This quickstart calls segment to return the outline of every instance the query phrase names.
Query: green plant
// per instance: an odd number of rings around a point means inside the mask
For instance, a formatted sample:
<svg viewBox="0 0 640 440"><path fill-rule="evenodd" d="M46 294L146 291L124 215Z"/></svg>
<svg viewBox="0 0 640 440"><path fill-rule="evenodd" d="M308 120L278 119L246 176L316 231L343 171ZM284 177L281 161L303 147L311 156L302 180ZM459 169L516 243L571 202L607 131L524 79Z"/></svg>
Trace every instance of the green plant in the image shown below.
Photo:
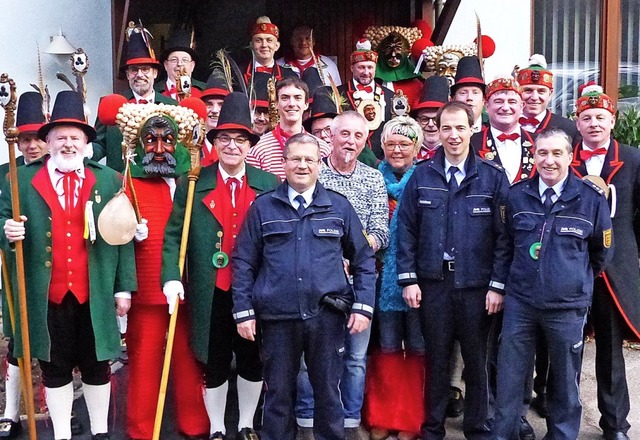
<svg viewBox="0 0 640 440"><path fill-rule="evenodd" d="M616 124L613 130L613 135L615 139L624 144L638 147L640 144L640 109L635 106L627 109L621 112L618 112Z"/></svg>

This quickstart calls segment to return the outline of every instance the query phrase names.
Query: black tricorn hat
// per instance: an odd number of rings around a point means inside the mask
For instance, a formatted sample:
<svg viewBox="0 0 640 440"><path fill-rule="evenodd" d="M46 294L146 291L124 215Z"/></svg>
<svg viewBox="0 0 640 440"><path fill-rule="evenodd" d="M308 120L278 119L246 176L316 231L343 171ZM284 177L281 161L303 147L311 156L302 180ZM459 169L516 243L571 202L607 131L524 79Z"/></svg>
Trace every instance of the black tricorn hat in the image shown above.
<svg viewBox="0 0 640 440"><path fill-rule="evenodd" d="M38 135L41 140L46 140L46 137L50 130L56 126L65 125L70 125L75 126L83 130L87 136L89 142L93 141L96 136L96 132L94 128L86 123L83 102L81 95L76 92L67 90L59 92L56 98L51 117L49 122L41 127L38 131Z"/></svg>
<svg viewBox="0 0 640 440"><path fill-rule="evenodd" d="M206 98L216 96L223 97L227 96L230 92L229 87L224 74L220 69L214 69L211 73L207 81L205 90L201 92L200 98L204 100Z"/></svg>
<svg viewBox="0 0 640 440"><path fill-rule="evenodd" d="M411 109L411 115L415 115L419 110L428 108L431 109L438 109L449 101L449 85L448 81L444 76L434 75L425 80L418 103Z"/></svg>
<svg viewBox="0 0 640 440"><path fill-rule="evenodd" d="M225 97L218 120L217 126L207 132L207 139L213 144L215 138L220 131L225 130L239 130L246 131L253 147L259 141L260 137L252 132L252 121L248 98L242 92L231 92Z"/></svg>
<svg viewBox="0 0 640 440"><path fill-rule="evenodd" d="M161 54L159 59L160 63L164 63L172 52L179 51L187 52L196 63L197 64L199 60L199 55L194 48L195 44L192 38L193 33L183 28L177 28L172 31L171 35L165 44L165 48Z"/></svg>
<svg viewBox="0 0 640 440"><path fill-rule="evenodd" d="M156 58L152 50L148 47L142 34L142 32L146 32L146 30L140 30L140 28L136 28L136 30L132 31L127 44L125 62L120 68L121 72L124 72L129 65L149 65L156 68L159 68L160 64Z"/></svg>
<svg viewBox="0 0 640 440"><path fill-rule="evenodd" d="M302 72L301 78L307 85L309 90L310 102L312 102L313 97L317 89L324 86L324 85L320 76L318 69L314 67L309 67Z"/></svg>
<svg viewBox="0 0 640 440"><path fill-rule="evenodd" d="M19 98L16 119L16 127L19 129L20 133L37 132L46 122L46 118L43 112L43 102L42 95L37 92L24 92Z"/></svg>
<svg viewBox="0 0 640 440"><path fill-rule="evenodd" d="M476 86L480 88L484 95L486 85L484 81L480 64L478 57L474 55L475 56L466 56L460 59L458 63L455 79L455 83L451 87L451 95L455 95L458 88L464 86Z"/></svg>
<svg viewBox="0 0 640 440"><path fill-rule="evenodd" d="M327 88L319 88L315 93L313 97L313 101L310 106L311 110L311 115L302 123L305 129L310 132L312 124L315 120L322 118L334 118L338 115L336 104Z"/></svg>

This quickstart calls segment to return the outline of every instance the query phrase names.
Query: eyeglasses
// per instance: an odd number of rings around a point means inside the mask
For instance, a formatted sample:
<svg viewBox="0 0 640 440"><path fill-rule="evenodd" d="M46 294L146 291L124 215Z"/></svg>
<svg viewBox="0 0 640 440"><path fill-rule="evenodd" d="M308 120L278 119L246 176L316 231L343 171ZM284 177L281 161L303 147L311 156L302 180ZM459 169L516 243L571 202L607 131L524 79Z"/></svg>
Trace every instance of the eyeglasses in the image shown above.
<svg viewBox="0 0 640 440"><path fill-rule="evenodd" d="M432 122L435 126L436 124L436 117L421 116L417 118L417 122L422 126L425 126L429 124L429 122Z"/></svg>
<svg viewBox="0 0 640 440"><path fill-rule="evenodd" d="M234 138L226 135L222 135L215 138L221 146L226 147L230 146L232 141L238 148L246 147L249 143L249 139L244 137L236 137Z"/></svg>
<svg viewBox="0 0 640 440"><path fill-rule="evenodd" d="M329 124L328 126L318 129L312 131L312 134L317 137L321 137L322 134L329 136L331 135L331 128Z"/></svg>
<svg viewBox="0 0 640 440"><path fill-rule="evenodd" d="M304 162L308 165L314 165L318 163L319 163L319 159L311 157L304 157L295 156L291 157L285 157L285 160L297 166Z"/></svg>
<svg viewBox="0 0 640 440"><path fill-rule="evenodd" d="M193 61L189 58L181 58L173 57L166 60L171 64L175 65L179 63L179 62L182 64L187 64Z"/></svg>
<svg viewBox="0 0 640 440"><path fill-rule="evenodd" d="M405 152L415 148L415 144L408 142L404 142L402 143L386 143L384 144L384 148L389 151L393 151L397 148L396 147L400 149L400 151Z"/></svg>
<svg viewBox="0 0 640 440"><path fill-rule="evenodd" d="M128 66L126 71L132 74L138 74L138 72L140 72L145 75L150 73L152 67L147 65L144 65L140 66Z"/></svg>

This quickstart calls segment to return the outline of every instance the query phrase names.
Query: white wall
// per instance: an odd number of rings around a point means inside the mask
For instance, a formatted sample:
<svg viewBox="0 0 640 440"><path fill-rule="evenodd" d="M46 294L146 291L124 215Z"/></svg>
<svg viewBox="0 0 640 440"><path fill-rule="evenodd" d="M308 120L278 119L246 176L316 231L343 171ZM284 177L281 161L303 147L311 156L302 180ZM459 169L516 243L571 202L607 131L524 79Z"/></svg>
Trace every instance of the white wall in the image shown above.
<svg viewBox="0 0 640 440"><path fill-rule="evenodd" d="M56 72L63 72L75 85L75 79L72 74L69 56L51 55L43 52L49 44L49 37L58 33L60 27L67 39L73 46L83 48L89 59L89 69L85 77L88 106L90 110L89 121L92 125L96 116L98 99L102 96L112 92L112 49L111 0L4 0L2 4L3 17L2 40L0 47L0 72L6 72L16 83L18 96L25 91L33 91L31 83L37 84L38 75L36 42L40 47L44 81L48 85L51 96L51 112L57 93L62 90L69 90L68 86L56 78ZM8 154L4 134L0 132L0 163L8 162ZM4 111L0 106L0 127L4 119Z"/></svg>
<svg viewBox="0 0 640 440"><path fill-rule="evenodd" d="M496 42L496 50L493 56L485 60L485 79L487 83L498 76L510 75L514 65L518 64L523 68L530 55L532 18L531 13L531 0L462 0L446 38L444 44L471 44L477 36L475 11L480 18L482 33L491 37Z"/></svg>

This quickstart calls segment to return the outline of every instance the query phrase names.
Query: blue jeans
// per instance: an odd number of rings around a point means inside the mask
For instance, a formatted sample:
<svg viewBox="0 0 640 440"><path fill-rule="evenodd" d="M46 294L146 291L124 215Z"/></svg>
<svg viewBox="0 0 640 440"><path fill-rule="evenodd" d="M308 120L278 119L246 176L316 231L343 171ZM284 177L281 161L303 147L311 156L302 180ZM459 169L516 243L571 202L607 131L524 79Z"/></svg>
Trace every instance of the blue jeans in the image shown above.
<svg viewBox="0 0 640 440"><path fill-rule="evenodd" d="M402 351L404 347L407 352L414 354L424 354L425 350L425 344L420 325L420 313L418 309L412 309L407 311L387 311L383 312L379 311L377 314L381 351L388 353Z"/></svg>
<svg viewBox="0 0 640 440"><path fill-rule="evenodd" d="M360 426L361 412L364 396L366 365L366 355L371 332L371 326L363 332L351 335L348 328L346 329L345 342L344 368L340 384L340 390L344 413L344 428L352 428ZM297 381L298 392L295 412L298 425L304 427L313 427L314 409L314 403L313 394L306 366L302 359Z"/></svg>
<svg viewBox="0 0 640 440"><path fill-rule="evenodd" d="M539 309L507 295L504 300L504 317L498 357L496 415L494 432L496 440L508 440L518 437L518 422L521 415L521 406L515 403L523 401L525 380L531 372L534 359L537 330L541 328L547 343L550 361L553 366L553 374L549 377L548 392L549 414L547 418L547 437L556 440L573 440L578 439L582 410L579 394L579 386L583 347L583 331L588 308L546 309Z"/></svg>

